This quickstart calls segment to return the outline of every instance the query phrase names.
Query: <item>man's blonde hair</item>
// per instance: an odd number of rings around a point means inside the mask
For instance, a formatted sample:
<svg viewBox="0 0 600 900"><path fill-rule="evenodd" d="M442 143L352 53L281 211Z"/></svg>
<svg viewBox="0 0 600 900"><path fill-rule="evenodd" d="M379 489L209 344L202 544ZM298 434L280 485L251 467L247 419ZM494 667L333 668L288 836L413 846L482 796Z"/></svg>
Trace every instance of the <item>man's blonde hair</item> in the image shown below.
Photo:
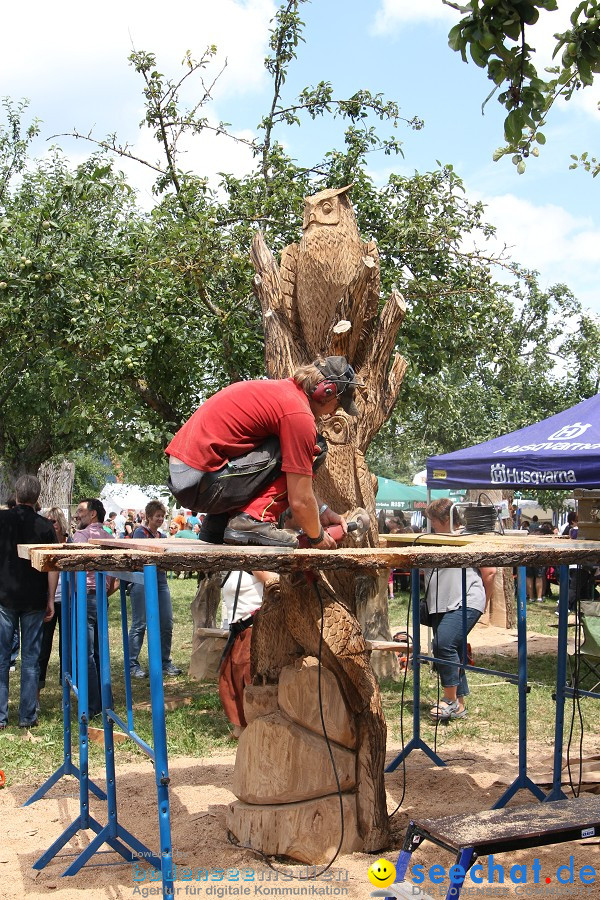
<svg viewBox="0 0 600 900"><path fill-rule="evenodd" d="M296 384L309 396L317 385L324 380L324 374L318 369L314 363L308 363L297 368L294 372L292 377ZM325 359L318 359L314 362L325 364Z"/></svg>

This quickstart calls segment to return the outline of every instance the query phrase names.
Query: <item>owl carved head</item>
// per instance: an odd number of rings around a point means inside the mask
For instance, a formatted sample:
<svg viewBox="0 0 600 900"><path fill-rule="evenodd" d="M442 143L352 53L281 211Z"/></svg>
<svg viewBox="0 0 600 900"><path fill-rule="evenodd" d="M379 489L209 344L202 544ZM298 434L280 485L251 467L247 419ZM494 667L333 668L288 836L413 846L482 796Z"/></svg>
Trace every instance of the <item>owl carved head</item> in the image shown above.
<svg viewBox="0 0 600 900"><path fill-rule="evenodd" d="M356 433L356 420L340 409L335 413L319 419L319 431L326 439L329 446L342 446L351 444Z"/></svg>
<svg viewBox="0 0 600 900"><path fill-rule="evenodd" d="M345 195L352 188L352 184L336 189L326 189L305 199L303 226L305 232L312 224L336 226L340 223L342 204L347 208L351 209L349 201Z"/></svg>

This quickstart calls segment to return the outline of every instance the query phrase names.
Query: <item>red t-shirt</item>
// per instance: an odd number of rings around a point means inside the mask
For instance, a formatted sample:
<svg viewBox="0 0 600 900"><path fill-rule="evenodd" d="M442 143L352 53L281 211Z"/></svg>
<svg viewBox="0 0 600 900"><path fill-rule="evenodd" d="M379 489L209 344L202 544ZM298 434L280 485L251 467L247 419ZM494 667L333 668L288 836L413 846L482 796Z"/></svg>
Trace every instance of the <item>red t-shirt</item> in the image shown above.
<svg viewBox="0 0 600 900"><path fill-rule="evenodd" d="M290 378L282 380L243 381L234 383L206 400L176 434L166 449L166 453L201 471L216 471L231 459L241 456L257 447L269 437L275 435L279 437L282 453L282 471L302 475L312 475L312 464L315 451L316 426L306 393Z"/></svg>

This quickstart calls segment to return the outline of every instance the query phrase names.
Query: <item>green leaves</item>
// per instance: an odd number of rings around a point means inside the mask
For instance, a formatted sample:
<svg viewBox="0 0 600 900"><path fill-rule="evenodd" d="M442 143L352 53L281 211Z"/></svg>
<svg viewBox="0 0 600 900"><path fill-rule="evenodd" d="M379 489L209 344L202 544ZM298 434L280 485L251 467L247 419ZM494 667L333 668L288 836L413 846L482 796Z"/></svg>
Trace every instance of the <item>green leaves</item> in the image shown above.
<svg viewBox="0 0 600 900"><path fill-rule="evenodd" d="M507 154L517 152L527 157L532 144L538 140L538 128L542 127L557 98L561 96L568 100L574 91L592 85L596 74L600 73L600 1L586 0L575 5L570 16L571 29L555 36L556 42L553 58L561 54L561 65L547 70L543 76L537 72L535 64L535 48L530 43L530 37L539 18L540 10L551 12L558 10L556 0L484 0L461 7L467 15L449 31L448 45L460 54L466 63L469 55L478 67L487 69L488 76L496 86L506 85L506 89L496 96L508 112L504 122L505 149L494 154L495 161ZM519 162L516 169L521 172L522 168Z"/></svg>
<svg viewBox="0 0 600 900"><path fill-rule="evenodd" d="M504 124L504 133L507 143L513 145L517 143L521 135L524 126L525 114L522 108L518 108L512 110L505 119Z"/></svg>
<svg viewBox="0 0 600 900"><path fill-rule="evenodd" d="M248 254L255 228L261 228L275 253L299 238L304 197L325 187L353 183L352 199L362 237L378 241L383 296L398 284L410 307L398 346L410 362L397 417L381 438L382 456L415 471L426 454L488 437L490 429L515 427L526 415L547 405L558 384L548 370L547 347L560 345L562 326L580 315L565 289L541 292L534 274L516 271L512 288L495 284L490 254L465 247L483 246L494 230L484 220L483 206L467 202L462 183L450 165L408 177L395 174L377 188L369 174L371 153L401 154L399 126L422 127L419 118L403 119L398 104L361 86L340 99L329 81L318 80L287 101L282 87L302 40L299 0L287 0L275 18L268 69L273 79L273 98L263 122L262 142L250 142L257 166L243 178L224 172L217 188L209 183L206 172L188 172L178 162L178 140L212 127L203 107L211 101L202 83L198 103L182 105L181 80L161 73L154 54L139 51L130 58L144 85L145 119L161 146L153 210L145 213L136 207L134 194L103 151L73 170L56 150L39 160L28 160L28 142L35 126L23 124L23 107L12 106L0 131L0 267L0 404L0 454L5 464L35 467L44 457L78 448L111 449L131 467L141 463L160 473L167 439L206 396L236 379L263 374L263 333ZM459 49L478 41L495 84L523 70L526 79L518 95L506 90L507 134L517 147L496 150L497 159L510 152L519 172L532 151L523 133L543 146L543 86L520 47L503 43L500 24L517 5L503 0L483 4L474 0L464 8L470 21L451 34ZM322 157L300 168L278 139L277 127L329 115L339 120L337 140ZM558 348L577 378L571 393L588 387L598 370L598 339L588 324L577 350L584 362L580 367L561 344ZM216 51L210 46L198 61L186 52L183 79L204 73ZM127 157L113 135L100 145ZM583 157L574 164L597 165Z"/></svg>

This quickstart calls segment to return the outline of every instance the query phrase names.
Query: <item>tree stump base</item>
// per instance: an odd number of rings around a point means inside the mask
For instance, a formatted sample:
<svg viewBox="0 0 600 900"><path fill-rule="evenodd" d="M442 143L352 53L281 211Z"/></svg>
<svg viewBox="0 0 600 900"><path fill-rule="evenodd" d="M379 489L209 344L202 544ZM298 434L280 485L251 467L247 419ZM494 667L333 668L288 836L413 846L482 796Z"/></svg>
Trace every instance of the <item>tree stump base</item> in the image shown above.
<svg viewBox="0 0 600 900"><path fill-rule="evenodd" d="M331 796L293 803L267 805L247 804L237 800L229 805L227 816L228 828L241 844L259 850L264 854L286 856L309 865L324 865L334 857L339 844L341 815L339 795ZM347 793L343 795L344 837L341 853L350 853L362 850L362 842L357 832L356 795Z"/></svg>
<svg viewBox="0 0 600 900"><path fill-rule="evenodd" d="M238 800L228 806L227 828L240 843L269 855L285 855L308 864L324 864L334 856L341 837L341 809L336 780L322 726L319 705L319 668L317 659L306 657L282 669L278 685L248 686L243 703L249 715L248 725L239 741L232 788ZM344 829L343 853L365 849L357 825L356 787L357 781L357 726L344 698L335 674L321 665L320 680L323 718L341 789Z"/></svg>

